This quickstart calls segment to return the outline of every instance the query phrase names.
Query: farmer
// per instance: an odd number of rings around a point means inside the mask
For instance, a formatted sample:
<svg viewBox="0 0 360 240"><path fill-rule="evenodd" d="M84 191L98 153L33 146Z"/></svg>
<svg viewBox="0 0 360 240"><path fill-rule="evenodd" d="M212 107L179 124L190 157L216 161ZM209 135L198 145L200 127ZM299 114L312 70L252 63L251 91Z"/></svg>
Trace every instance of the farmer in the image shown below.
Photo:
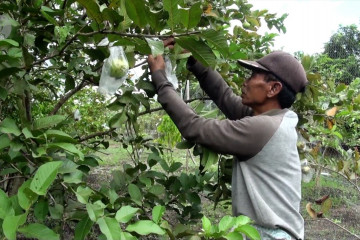
<svg viewBox="0 0 360 240"><path fill-rule="evenodd" d="M217 72L209 67L205 67L193 57L189 57L186 68L195 75L202 88L226 116L227 120L207 119L199 116L180 98L170 82L166 78L164 60L162 56L148 56L148 63L152 76L152 80L158 95L158 100L174 122L185 139L202 145L218 153L234 155L232 174L232 210L234 216L245 215L255 221L255 226L261 235L261 239L304 239L304 221L299 212L301 196L301 169L297 146L297 133L295 128L298 121L297 114L288 109L294 102L296 93L303 91L307 83L306 75L303 67L294 57L287 53L280 51L270 53L256 61L239 60L239 65L252 70L252 75L243 83L241 97L235 95L231 89ZM165 46L174 44L173 40L164 42Z"/></svg>

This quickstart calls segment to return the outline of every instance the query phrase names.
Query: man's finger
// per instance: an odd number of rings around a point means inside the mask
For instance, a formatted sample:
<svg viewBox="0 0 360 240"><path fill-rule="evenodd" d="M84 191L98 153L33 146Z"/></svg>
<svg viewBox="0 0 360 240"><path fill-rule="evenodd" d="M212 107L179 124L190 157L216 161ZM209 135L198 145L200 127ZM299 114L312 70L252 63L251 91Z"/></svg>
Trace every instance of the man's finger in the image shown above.
<svg viewBox="0 0 360 240"><path fill-rule="evenodd" d="M174 38L170 37L172 38L168 38L164 40L163 39L163 43L165 47L169 46L169 48L172 44L172 47L175 43L175 42Z"/></svg>

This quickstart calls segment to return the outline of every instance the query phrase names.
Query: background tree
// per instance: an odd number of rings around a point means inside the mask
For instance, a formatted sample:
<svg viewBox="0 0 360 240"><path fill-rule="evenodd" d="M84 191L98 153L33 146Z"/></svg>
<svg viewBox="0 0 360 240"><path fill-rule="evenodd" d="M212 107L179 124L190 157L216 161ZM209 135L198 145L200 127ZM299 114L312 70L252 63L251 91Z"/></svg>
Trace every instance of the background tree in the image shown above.
<svg viewBox="0 0 360 240"><path fill-rule="evenodd" d="M360 32L355 24L347 26L340 26L337 32L331 36L329 42L326 43L324 47L324 54L326 55L319 59L319 63L324 67L320 67L323 71L319 73L325 74L329 77L334 77L337 83L344 83L348 84L357 77L360 77Z"/></svg>

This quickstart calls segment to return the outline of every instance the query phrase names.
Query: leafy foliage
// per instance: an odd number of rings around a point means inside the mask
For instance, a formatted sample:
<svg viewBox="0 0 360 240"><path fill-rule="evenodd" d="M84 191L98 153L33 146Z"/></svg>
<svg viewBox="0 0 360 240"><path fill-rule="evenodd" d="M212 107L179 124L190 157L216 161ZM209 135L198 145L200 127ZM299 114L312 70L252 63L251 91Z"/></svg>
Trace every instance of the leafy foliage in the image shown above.
<svg viewBox="0 0 360 240"><path fill-rule="evenodd" d="M116 239L134 239L146 234L167 235L172 239L202 235L181 224L196 222L202 217L200 192L219 189L213 181L214 172L189 174L180 171L182 164L178 162L169 163L164 160L163 147L142 132L139 118L153 111L154 89L143 61L155 48L157 54L162 52L161 40L172 35L178 42L177 48L172 51L165 49L177 66L176 71L182 86L187 77L185 63L181 48L186 48L204 64L219 69L221 74L231 76L227 79L230 85L235 87L243 81L243 74L236 66L236 60L261 56L269 51L276 34L259 35L257 31L263 19L268 27L286 31L283 22L286 15L279 18L265 10L252 10L252 5L245 0L216 0L207 2L191 0L143 1L74 0L26 1L5 0L0 2L1 19L0 24L0 163L1 169L0 212L1 234L10 239L15 239L18 234L33 238L56 239L64 238L64 226L72 227L74 239L85 239L97 225L99 238ZM109 55L109 44L123 46L132 71L124 84L115 95L106 98L93 91L98 86L103 62ZM112 182L97 189L86 182L90 169L98 166L100 159L91 153L109 147L107 140L110 136L129 151L131 160L113 173ZM194 151L202 156L202 164L208 169L217 159L212 153L197 146ZM179 225L171 226L163 216L170 209L178 214ZM230 33L230 20L237 20L240 24ZM214 237L224 234L227 230L222 222L221 229ZM140 157L144 149L151 152L144 160ZM251 236L255 233L243 229L242 233ZM248 228L246 223L239 223L238 227ZM76 109L82 114L80 120Z"/></svg>

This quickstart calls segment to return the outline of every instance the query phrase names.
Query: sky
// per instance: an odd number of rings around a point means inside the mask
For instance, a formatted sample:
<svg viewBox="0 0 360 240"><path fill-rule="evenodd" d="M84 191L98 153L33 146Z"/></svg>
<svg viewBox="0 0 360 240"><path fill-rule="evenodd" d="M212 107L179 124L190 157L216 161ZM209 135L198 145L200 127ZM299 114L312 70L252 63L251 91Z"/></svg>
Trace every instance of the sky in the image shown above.
<svg viewBox="0 0 360 240"><path fill-rule="evenodd" d="M322 53L323 49L324 43L328 42L330 38L339 28L340 24L344 26L352 24L356 24L360 31L360 0L248 0L253 6L252 10L261 9L268 9L270 13L276 13L278 17L285 13L289 14L284 22L287 32L275 38L274 50L283 50L293 54L295 51L302 51L306 54ZM270 32L278 32L275 28L269 31L266 27L259 31L259 33Z"/></svg>

